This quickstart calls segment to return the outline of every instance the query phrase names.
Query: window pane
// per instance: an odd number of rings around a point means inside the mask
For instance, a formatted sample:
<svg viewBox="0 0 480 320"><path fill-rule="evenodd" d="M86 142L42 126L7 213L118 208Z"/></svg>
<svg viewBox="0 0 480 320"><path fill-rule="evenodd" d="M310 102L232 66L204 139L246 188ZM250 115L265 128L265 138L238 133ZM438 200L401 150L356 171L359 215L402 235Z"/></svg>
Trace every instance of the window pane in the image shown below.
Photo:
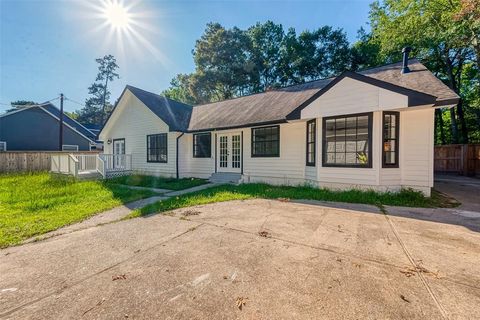
<svg viewBox="0 0 480 320"><path fill-rule="evenodd" d="M398 121L399 113L390 113L383 113L383 165L392 166L398 165L396 158L396 154L398 151Z"/></svg>
<svg viewBox="0 0 480 320"><path fill-rule="evenodd" d="M323 158L326 164L334 164L340 166L366 166L370 165L370 159L368 159L370 134L369 133L369 126L371 126L371 115L364 115L360 116L350 116L325 119L324 124L325 128Z"/></svg>
<svg viewBox="0 0 480 320"><path fill-rule="evenodd" d="M252 156L262 156L275 157L279 156L279 127L277 126L272 127L256 128L252 129Z"/></svg>

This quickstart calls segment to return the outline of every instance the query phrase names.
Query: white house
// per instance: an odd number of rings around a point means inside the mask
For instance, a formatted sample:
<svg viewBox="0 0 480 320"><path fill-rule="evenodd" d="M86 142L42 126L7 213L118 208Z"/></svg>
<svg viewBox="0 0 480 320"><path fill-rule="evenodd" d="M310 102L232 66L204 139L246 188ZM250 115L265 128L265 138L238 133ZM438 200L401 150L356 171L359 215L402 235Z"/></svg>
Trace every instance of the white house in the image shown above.
<svg viewBox="0 0 480 320"><path fill-rule="evenodd" d="M408 62L408 56L401 62L359 72L344 72L340 76L272 90L266 92L198 106L189 106L131 86L126 87L99 136L105 143L105 153L131 154L132 169L140 173L176 177L195 177L244 182L258 182L293 185L306 184L337 189L362 188L382 191L414 188L429 196L433 181L434 109L440 107L450 107L457 104L459 97L414 58Z"/></svg>

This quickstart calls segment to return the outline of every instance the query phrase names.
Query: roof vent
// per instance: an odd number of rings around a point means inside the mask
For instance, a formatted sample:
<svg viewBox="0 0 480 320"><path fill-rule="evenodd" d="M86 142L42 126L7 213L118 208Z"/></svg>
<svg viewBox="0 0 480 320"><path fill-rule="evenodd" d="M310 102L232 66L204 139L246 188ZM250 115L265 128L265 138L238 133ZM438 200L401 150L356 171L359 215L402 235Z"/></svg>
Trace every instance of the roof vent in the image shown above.
<svg viewBox="0 0 480 320"><path fill-rule="evenodd" d="M409 54L411 52L412 48L407 46L402 49L403 59L403 63L402 72L401 72L402 74L409 73L410 71L409 66L408 68Z"/></svg>

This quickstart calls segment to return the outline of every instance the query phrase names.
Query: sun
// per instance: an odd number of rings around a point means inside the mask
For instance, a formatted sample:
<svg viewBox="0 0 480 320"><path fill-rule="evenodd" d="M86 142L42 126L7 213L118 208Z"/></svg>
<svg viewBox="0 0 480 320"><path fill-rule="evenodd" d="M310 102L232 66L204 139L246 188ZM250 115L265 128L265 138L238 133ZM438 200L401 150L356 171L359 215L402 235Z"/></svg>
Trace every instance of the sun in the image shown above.
<svg viewBox="0 0 480 320"><path fill-rule="evenodd" d="M121 3L114 1L109 1L105 3L103 15L107 22L110 26L116 29L125 29L129 27L131 23L131 16L129 12L127 7L123 6Z"/></svg>

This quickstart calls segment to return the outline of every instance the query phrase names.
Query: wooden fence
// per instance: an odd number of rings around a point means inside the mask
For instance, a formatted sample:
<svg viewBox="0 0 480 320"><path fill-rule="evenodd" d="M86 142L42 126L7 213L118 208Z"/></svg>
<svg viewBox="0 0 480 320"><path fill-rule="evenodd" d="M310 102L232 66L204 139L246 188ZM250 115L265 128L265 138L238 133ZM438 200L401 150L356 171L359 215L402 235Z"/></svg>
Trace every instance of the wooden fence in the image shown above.
<svg viewBox="0 0 480 320"><path fill-rule="evenodd" d="M469 176L480 175L480 144L456 144L452 145L447 145L435 146L434 151L434 171L440 173L454 173Z"/></svg>
<svg viewBox="0 0 480 320"><path fill-rule="evenodd" d="M51 163L51 155L62 153L57 151L9 151L5 152L0 152L0 173L9 172L36 171L49 171ZM82 152L65 152L63 153L82 154L96 154L100 152L96 151L84 151Z"/></svg>

